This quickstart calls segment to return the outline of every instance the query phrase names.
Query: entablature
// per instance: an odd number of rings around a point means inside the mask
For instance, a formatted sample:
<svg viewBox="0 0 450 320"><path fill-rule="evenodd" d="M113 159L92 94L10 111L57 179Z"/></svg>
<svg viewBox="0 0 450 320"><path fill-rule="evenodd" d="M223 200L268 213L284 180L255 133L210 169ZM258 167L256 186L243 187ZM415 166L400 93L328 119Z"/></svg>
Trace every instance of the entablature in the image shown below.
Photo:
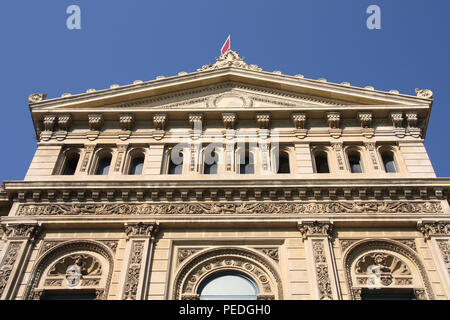
<svg viewBox="0 0 450 320"><path fill-rule="evenodd" d="M6 182L6 192L12 201L20 203L46 203L69 202L77 203L92 202L96 203L159 202L173 203L182 202L196 202L203 201L222 202L225 206L234 202L246 202L257 201L256 203L288 201L295 203L314 202L339 203L348 201L359 202L363 208L367 205L382 206L397 203L400 209L408 207L408 203L424 203L423 210L439 210L428 207L428 201L437 201L443 213L448 211L448 194L450 187L449 179L410 179L372 180L356 179L347 181L337 180L329 180L323 181L317 180L291 181L287 180L255 181L240 180L226 181L186 181L170 182L140 181L133 182L129 181L63 182Z"/></svg>

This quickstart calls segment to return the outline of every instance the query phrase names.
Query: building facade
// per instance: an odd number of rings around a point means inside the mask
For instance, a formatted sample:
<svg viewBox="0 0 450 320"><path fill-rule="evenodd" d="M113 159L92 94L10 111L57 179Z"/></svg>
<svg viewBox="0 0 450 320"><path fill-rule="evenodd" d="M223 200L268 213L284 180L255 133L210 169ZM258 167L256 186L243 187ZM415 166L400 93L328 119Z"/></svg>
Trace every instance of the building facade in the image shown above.
<svg viewBox="0 0 450 320"><path fill-rule="evenodd" d="M387 92L318 80L263 71L257 65L248 65L236 52L229 50L214 62L196 71L123 86L112 85L110 89L47 99L45 94L31 94L29 104L38 142L37 149L24 181L6 181L0 192L1 227L0 299L126 299L131 300L236 298L261 299L450 299L450 209L448 199L450 179L436 177L424 146L424 140L433 101L431 90L416 90L417 96L404 95L395 90Z"/></svg>

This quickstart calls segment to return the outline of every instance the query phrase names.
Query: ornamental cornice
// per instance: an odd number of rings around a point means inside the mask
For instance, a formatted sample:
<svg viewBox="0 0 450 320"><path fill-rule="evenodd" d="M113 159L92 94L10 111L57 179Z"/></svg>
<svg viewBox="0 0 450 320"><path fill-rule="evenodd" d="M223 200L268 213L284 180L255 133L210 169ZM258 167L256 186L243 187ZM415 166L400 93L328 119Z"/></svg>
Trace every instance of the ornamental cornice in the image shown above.
<svg viewBox="0 0 450 320"><path fill-rule="evenodd" d="M150 98L141 99L123 103L109 105L110 108L125 109L138 108L147 107L153 109L159 108L164 110L177 108L192 104L196 104L209 101L211 96L207 94L213 94L218 91L227 90L232 90L229 92L245 93L250 100L257 100L263 102L268 102L290 107L301 106L301 103L309 103L314 105L318 104L328 106L344 106L348 104L343 101L304 94L297 94L280 90L256 86L229 81L216 85L212 85L194 89L183 90L176 93L172 93ZM178 102L170 102L177 98ZM199 97L200 94L204 94L206 96ZM249 95L249 91L253 93Z"/></svg>
<svg viewBox="0 0 450 320"><path fill-rule="evenodd" d="M361 200L382 201L400 200L406 203L429 200L439 202L448 198L448 188L440 184L431 184L427 186L425 182L410 186L406 183L391 181L389 186L373 181L365 183L352 181L336 184L331 183L321 184L314 180L306 180L300 185L297 181L289 180L285 181L273 180L267 182L263 181L259 184L250 185L245 180L226 183L219 181L184 182L170 183L164 182L164 187L160 188L161 182L155 181L153 183L119 182L110 181L104 182L93 181L92 183L69 183L47 182L43 183L33 182L16 182L6 183L7 197L14 202L25 203L39 203L63 201L68 202L102 201L115 202L120 202L126 199L130 201L134 200L160 202L224 200L260 201L273 200L295 201L300 200L305 201L350 200L357 201ZM281 186L272 187L277 184ZM372 147L369 143L368 148Z"/></svg>

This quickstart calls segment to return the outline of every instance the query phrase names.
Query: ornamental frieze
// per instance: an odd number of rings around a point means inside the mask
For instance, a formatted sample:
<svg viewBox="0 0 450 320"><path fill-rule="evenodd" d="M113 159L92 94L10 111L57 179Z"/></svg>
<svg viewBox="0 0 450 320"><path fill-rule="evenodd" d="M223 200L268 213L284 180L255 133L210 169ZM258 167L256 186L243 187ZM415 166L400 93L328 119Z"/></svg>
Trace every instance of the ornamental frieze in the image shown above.
<svg viewBox="0 0 450 320"><path fill-rule="evenodd" d="M430 214L443 213L443 209L440 202L427 201L417 202L395 201L383 201L373 202L368 201L364 202L307 202L297 203L293 202L285 203L266 203L262 202L248 203L170 203L144 204L59 204L37 205L22 205L19 209L18 216L50 216L69 215L73 216L80 215L193 215L209 214L210 215L218 215L222 214L226 215L235 214L239 215L254 214L312 214L383 213L390 214L394 213L405 214Z"/></svg>

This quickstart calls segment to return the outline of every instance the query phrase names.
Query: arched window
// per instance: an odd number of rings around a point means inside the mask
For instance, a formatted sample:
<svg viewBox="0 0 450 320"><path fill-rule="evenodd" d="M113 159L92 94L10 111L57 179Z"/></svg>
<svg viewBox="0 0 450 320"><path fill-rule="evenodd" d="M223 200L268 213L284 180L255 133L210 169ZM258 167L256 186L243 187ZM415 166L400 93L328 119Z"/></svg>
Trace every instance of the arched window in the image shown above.
<svg viewBox="0 0 450 320"><path fill-rule="evenodd" d="M429 279L425 271L421 260L414 250L403 244L393 240L386 240L368 239L363 240L347 249L343 257L345 269L345 274L350 291L351 298L358 300L393 300L434 299L434 295L432 291Z"/></svg>
<svg viewBox="0 0 450 320"><path fill-rule="evenodd" d="M33 281L28 284L24 294L25 300L100 300L107 299L113 268L113 259L111 250L103 244L88 240L86 241L76 240L63 242L46 251L38 260L32 272L33 276ZM58 287L53 284L58 282Z"/></svg>
<svg viewBox="0 0 450 320"><path fill-rule="evenodd" d="M328 160L327 153L323 151L317 151L314 154L315 173L330 173L328 162Z"/></svg>
<svg viewBox="0 0 450 320"><path fill-rule="evenodd" d="M381 155L385 170L388 173L396 173L397 171L396 165L395 163L394 154L392 151L386 150L381 152Z"/></svg>
<svg viewBox="0 0 450 320"><path fill-rule="evenodd" d="M111 163L112 158L112 154L111 156L110 152L99 157L97 168L95 172L96 175L108 175Z"/></svg>
<svg viewBox="0 0 450 320"><path fill-rule="evenodd" d="M281 152L279 158L279 164L277 172L279 174L289 174L290 172L290 167L289 154L286 152Z"/></svg>
<svg viewBox="0 0 450 320"><path fill-rule="evenodd" d="M227 273L214 276L209 278L200 286L198 291L200 300L257 300L258 289L255 283L249 278L238 273Z"/></svg>
<svg viewBox="0 0 450 320"><path fill-rule="evenodd" d="M79 161L80 157L79 153L74 152L67 155L66 158L63 171L62 170L62 175L74 175Z"/></svg>
<svg viewBox="0 0 450 320"><path fill-rule="evenodd" d="M244 155L246 156L240 156L240 163L239 161L240 167L240 174L253 174L255 173L254 162L254 156L252 152L249 152Z"/></svg>
<svg viewBox="0 0 450 320"><path fill-rule="evenodd" d="M348 153L348 158L350 170L353 173L363 173L363 168L362 164L361 157L360 153L357 151L351 151L349 152Z"/></svg>
<svg viewBox="0 0 450 320"><path fill-rule="evenodd" d="M130 175L141 175L143 171L143 167L145 158L144 155L136 155L136 156L132 158L130 165L129 172Z"/></svg>
<svg viewBox="0 0 450 320"><path fill-rule="evenodd" d="M203 173L206 174L218 174L217 157L217 153L214 151L213 150L210 154L206 148L204 155L204 162Z"/></svg>

